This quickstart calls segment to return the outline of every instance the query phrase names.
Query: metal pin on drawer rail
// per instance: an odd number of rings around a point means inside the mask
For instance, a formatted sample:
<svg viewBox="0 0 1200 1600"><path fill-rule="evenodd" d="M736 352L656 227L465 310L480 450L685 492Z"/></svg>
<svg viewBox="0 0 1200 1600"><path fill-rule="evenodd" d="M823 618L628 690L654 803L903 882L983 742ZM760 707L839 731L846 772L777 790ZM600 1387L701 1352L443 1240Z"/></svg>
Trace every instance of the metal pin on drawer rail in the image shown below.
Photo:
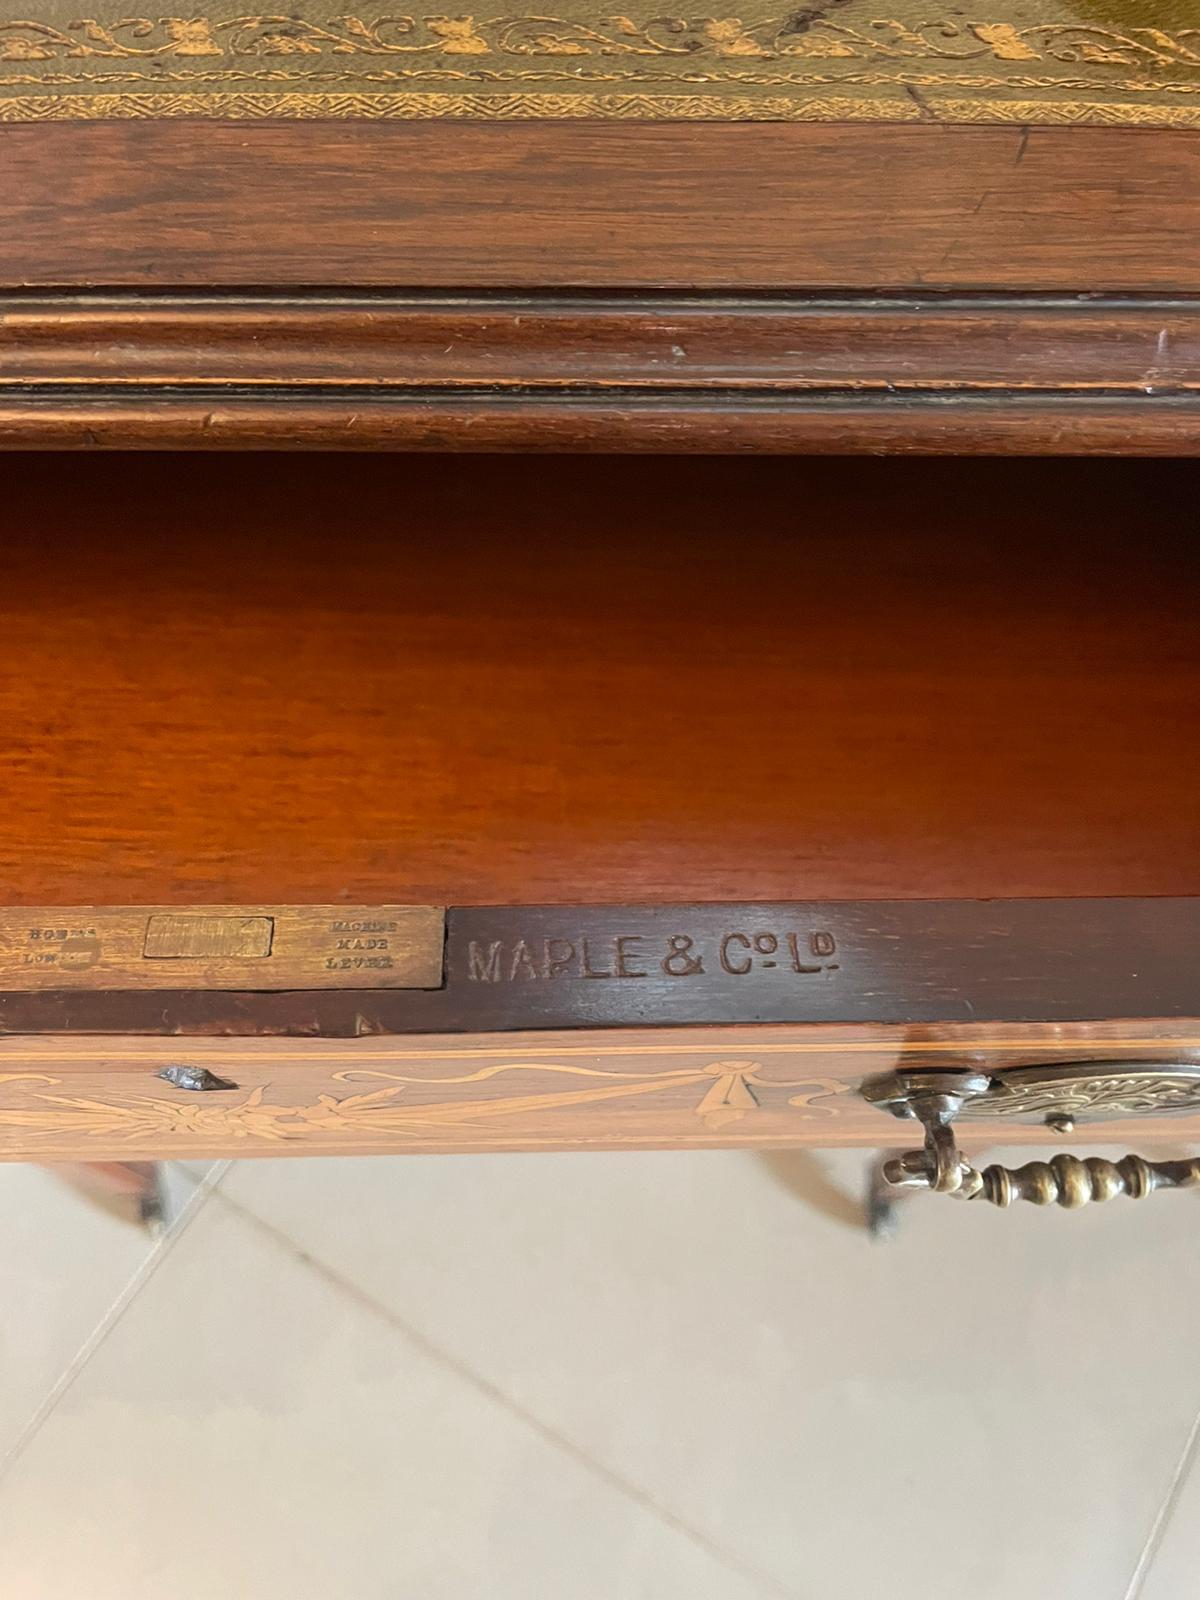
<svg viewBox="0 0 1200 1600"><path fill-rule="evenodd" d="M239 1087L235 1082L220 1077L204 1066L177 1064L171 1064L160 1070L156 1075L161 1079L179 1088L192 1091L234 1090Z"/></svg>

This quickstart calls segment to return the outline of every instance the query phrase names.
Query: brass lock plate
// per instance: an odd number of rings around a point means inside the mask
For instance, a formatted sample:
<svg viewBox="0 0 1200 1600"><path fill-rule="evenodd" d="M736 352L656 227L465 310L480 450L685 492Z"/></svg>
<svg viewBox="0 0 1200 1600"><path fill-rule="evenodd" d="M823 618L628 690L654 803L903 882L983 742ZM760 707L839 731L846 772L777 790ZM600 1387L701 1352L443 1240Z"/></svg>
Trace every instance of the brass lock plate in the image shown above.
<svg viewBox="0 0 1200 1600"><path fill-rule="evenodd" d="M1200 1062L1087 1060L1077 1062L986 1071L898 1071L863 1084L863 1098L901 1118L917 1115L916 1105L932 1096L951 1096L956 1103L955 1120L1000 1118L1018 1120L1062 1122L1163 1114L1200 1108Z"/></svg>
<svg viewBox="0 0 1200 1600"><path fill-rule="evenodd" d="M443 983L444 909L419 906L220 906L50 907L0 909L0 989L6 992L80 990L201 990L436 989Z"/></svg>

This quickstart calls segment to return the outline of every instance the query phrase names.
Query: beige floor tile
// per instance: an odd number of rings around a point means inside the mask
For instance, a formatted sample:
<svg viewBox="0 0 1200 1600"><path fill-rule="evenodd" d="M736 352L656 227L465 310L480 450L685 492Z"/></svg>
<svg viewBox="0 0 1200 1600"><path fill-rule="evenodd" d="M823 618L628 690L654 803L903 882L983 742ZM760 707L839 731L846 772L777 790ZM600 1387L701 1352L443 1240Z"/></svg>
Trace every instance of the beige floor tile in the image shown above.
<svg viewBox="0 0 1200 1600"><path fill-rule="evenodd" d="M1147 1550L1144 1570L1138 1574L1139 1581L1123 1600L1194 1600L1200 1587L1200 1466L1200 1437L1194 1436L1186 1456L1180 1463L1180 1481L1170 1502L1164 1509L1161 1524L1153 1542Z"/></svg>
<svg viewBox="0 0 1200 1600"><path fill-rule="evenodd" d="M31 1165L1 1164L0 1169L0 1367L0 1460L12 1447L15 1440L154 1247L150 1236L131 1224L114 1218L68 1187L50 1171Z"/></svg>
<svg viewBox="0 0 1200 1600"><path fill-rule="evenodd" d="M810 1186L814 1160L715 1153L245 1162L227 1174L226 1192L355 1280L547 1423L796 1595L926 1600L930 1593L1002 1600L1021 1592L1063 1600L1121 1600L1200 1402L1193 1330L1200 1303L1196 1261L1197 1196L1162 1195L1073 1214L1025 1207L1006 1213L923 1195L906 1202L899 1238L882 1246L804 1205L791 1190ZM857 1184L862 1157L824 1158L843 1181Z"/></svg>
<svg viewBox="0 0 1200 1600"><path fill-rule="evenodd" d="M195 1185L203 1181L216 1167L217 1163L201 1161L181 1161L170 1164L171 1170L177 1181L187 1184Z"/></svg>
<svg viewBox="0 0 1200 1600"><path fill-rule="evenodd" d="M168 1162L161 1165L161 1194L167 1227L172 1226L189 1202L197 1188L207 1180L215 1177L224 1164L219 1162L204 1162L186 1163Z"/></svg>
<svg viewBox="0 0 1200 1600"><path fill-rule="evenodd" d="M342 1290L255 1224L210 1199L0 1484L0 1536L4 1594L27 1600L334 1600L526 1600L534 1594L572 1600L758 1600L758 1588L394 1327L387 1318Z"/></svg>

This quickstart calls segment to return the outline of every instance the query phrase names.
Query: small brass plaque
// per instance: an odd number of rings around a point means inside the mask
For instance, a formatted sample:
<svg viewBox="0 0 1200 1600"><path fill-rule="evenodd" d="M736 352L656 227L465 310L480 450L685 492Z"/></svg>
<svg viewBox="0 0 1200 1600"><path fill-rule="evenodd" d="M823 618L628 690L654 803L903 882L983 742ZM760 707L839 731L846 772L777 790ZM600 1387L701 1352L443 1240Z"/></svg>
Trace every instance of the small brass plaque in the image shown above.
<svg viewBox="0 0 1200 1600"><path fill-rule="evenodd" d="M408 906L159 907L52 907L0 909L0 992L60 990L197 990L438 989L443 981L444 909Z"/></svg>
<svg viewBox="0 0 1200 1600"><path fill-rule="evenodd" d="M259 959L270 957L275 919L268 917L210 916L182 914L157 914L148 919L143 954L146 958L168 960L204 957L215 958L232 957Z"/></svg>

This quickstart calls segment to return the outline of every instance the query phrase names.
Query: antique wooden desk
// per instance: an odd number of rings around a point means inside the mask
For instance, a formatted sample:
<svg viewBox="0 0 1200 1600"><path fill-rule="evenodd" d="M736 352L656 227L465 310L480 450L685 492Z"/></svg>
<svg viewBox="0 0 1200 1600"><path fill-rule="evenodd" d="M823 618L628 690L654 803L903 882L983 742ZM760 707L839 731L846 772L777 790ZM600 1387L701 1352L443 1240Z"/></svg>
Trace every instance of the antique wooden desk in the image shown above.
<svg viewBox="0 0 1200 1600"><path fill-rule="evenodd" d="M0 729L0 1155L25 1160L595 1147L913 1143L884 1113L908 1110L927 1145L892 1174L912 1185L1072 1202L1196 1179L1195 1167L1057 1165L981 1178L952 1143L1055 1140L1185 1144L1200 1135L1200 640L1194 620L1200 309L1200 36L1188 5L1015 4L933 20L904 1L710 17L600 14L575 0L552 16L347 16L312 1L288 16L131 17L48 1L0 25L0 411L4 570Z"/></svg>

